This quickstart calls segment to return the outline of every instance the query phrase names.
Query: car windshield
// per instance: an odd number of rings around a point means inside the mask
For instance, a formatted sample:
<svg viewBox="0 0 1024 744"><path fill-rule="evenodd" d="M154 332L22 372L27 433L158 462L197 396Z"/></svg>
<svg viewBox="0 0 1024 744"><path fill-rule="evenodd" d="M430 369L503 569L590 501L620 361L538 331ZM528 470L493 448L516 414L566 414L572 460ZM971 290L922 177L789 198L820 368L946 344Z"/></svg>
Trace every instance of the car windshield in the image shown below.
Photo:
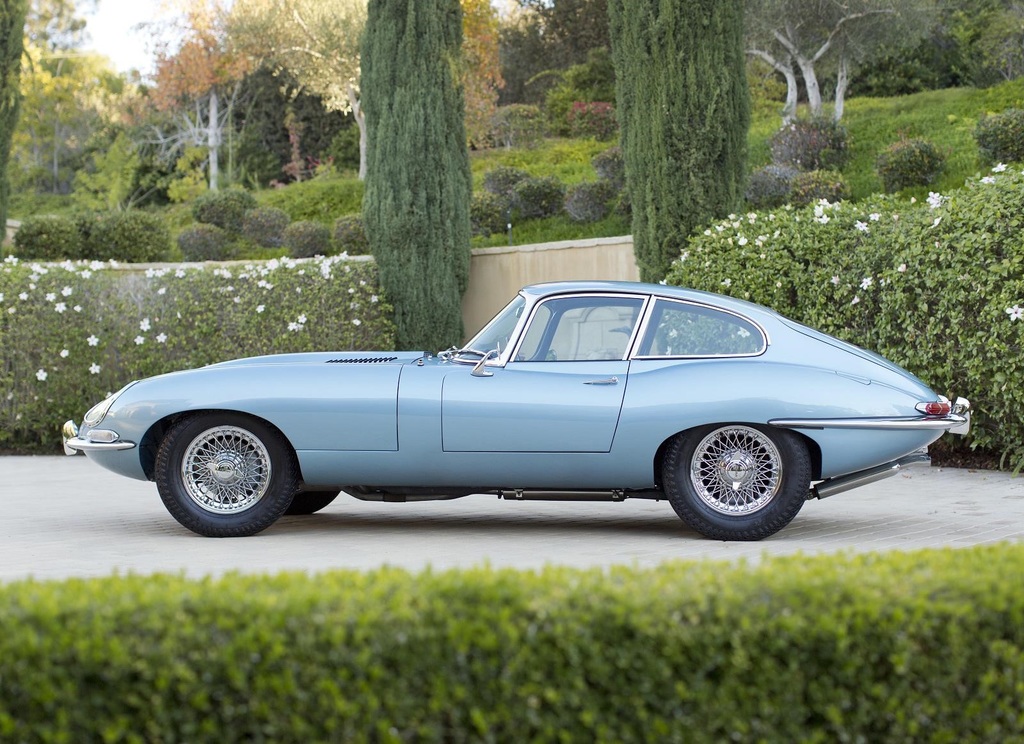
<svg viewBox="0 0 1024 744"><path fill-rule="evenodd" d="M526 299L522 295L518 295L502 310L460 350L456 353L456 357L464 357L473 356L477 358L482 354L495 350L499 353L507 348L526 304Z"/></svg>

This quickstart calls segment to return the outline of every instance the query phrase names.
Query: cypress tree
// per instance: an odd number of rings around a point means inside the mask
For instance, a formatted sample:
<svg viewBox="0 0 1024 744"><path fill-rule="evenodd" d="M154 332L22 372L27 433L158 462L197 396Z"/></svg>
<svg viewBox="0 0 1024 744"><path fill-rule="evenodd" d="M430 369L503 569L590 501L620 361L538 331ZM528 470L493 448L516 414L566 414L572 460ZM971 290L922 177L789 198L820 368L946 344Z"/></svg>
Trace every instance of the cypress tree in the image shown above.
<svg viewBox="0 0 1024 744"><path fill-rule="evenodd" d="M7 174L12 136L17 123L21 99L19 82L23 47L23 38L27 7L27 0L0 0L0 230L5 230L9 197L9 183Z"/></svg>
<svg viewBox="0 0 1024 744"><path fill-rule="evenodd" d="M394 307L399 348L437 350L463 341L461 299L468 282L470 254L470 211L471 177L464 125L464 101L460 81L462 15L459 0L370 0L361 61L361 92L368 133L367 166L363 213L371 250L378 263L382 286Z"/></svg>
<svg viewBox="0 0 1024 744"><path fill-rule="evenodd" d="M608 0L622 147L633 216L634 249L642 280L661 281L695 229L734 210L739 205L746 162L746 141L750 118L743 39L743 0Z"/></svg>

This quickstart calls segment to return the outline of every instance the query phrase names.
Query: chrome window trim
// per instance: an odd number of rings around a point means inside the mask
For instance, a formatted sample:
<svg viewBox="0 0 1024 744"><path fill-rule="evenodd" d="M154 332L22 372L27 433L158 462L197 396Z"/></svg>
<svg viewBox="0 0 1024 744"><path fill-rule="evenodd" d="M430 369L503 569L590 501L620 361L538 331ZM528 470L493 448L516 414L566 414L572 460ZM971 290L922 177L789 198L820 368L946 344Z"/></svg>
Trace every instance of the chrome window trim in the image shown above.
<svg viewBox="0 0 1024 744"><path fill-rule="evenodd" d="M532 315L533 310L540 302L521 291L516 294L525 300L524 310L512 331L509 338L516 338L516 343L510 345L505 349L501 351L500 355L485 363L485 367L504 367L507 362L513 358L509 350L517 346L524 332L529 319ZM507 303L485 324L468 340L470 341L480 335L507 306L513 302L514 298ZM474 366L479 362L479 358L465 359L453 356L450 361L453 363Z"/></svg>
<svg viewBox="0 0 1024 744"><path fill-rule="evenodd" d="M761 334L762 344L759 351L741 354L673 355L642 355L635 353L630 356L631 360L715 359L744 358L751 358L761 356L766 353L771 344L770 336L761 324L738 312L715 305L692 300L654 295L648 305L647 313L642 321L640 331L635 340L635 352L638 352L647 331L657 303L661 301L703 308L735 317L751 325Z"/></svg>
<svg viewBox="0 0 1024 744"><path fill-rule="evenodd" d="M604 361L628 361L632 350L636 344L642 327L652 304L652 296L648 294L624 292L600 292L591 291L550 295L539 298L528 306L528 311L523 314L527 319L525 325L517 326L516 331L518 335L515 344L511 346L511 352L506 359L502 358L500 366L504 367L506 363L514 363L538 309L549 301L584 298L619 299L640 300L638 320L634 326L631 336L627 341L623 355L618 360L600 360ZM557 360L562 363L596 361L598 360ZM495 366L499 366L496 361Z"/></svg>

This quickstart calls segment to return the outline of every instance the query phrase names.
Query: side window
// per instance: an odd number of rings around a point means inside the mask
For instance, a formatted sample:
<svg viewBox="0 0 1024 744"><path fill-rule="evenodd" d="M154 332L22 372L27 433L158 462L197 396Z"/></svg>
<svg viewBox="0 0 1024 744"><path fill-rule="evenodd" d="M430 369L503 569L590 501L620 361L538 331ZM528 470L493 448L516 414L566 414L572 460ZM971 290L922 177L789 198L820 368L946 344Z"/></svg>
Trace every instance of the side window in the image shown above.
<svg viewBox="0 0 1024 744"><path fill-rule="evenodd" d="M640 347L639 356L655 357L702 356L737 356L761 354L766 346L766 341L762 332L752 323L738 316L702 306L663 300L659 300L655 307L644 339Z"/></svg>
<svg viewBox="0 0 1024 744"><path fill-rule="evenodd" d="M557 298L543 303L535 312L516 357L520 361L572 361L617 360L625 357L643 306L642 298L624 297L590 297Z"/></svg>

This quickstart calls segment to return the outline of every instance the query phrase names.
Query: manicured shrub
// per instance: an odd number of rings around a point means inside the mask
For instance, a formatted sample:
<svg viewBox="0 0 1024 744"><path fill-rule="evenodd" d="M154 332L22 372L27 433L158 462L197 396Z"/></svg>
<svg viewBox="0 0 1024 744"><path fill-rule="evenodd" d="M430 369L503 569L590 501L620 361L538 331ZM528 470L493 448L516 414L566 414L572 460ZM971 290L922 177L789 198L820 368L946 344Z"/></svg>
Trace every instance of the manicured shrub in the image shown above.
<svg viewBox="0 0 1024 744"><path fill-rule="evenodd" d="M283 210L272 207L257 207L246 211L243 219L241 232L243 237L264 248L277 248L283 245L284 232L291 220L288 214Z"/></svg>
<svg viewBox="0 0 1024 744"><path fill-rule="evenodd" d="M492 118L491 136L497 145L508 149L515 148L530 148L538 145L545 133L545 119L540 109L536 106L524 104L513 104L500 107Z"/></svg>
<svg viewBox="0 0 1024 744"><path fill-rule="evenodd" d="M22 223L13 240L14 253L21 258L50 260L65 259L78 259L83 257L83 242L74 218L52 215L28 217Z"/></svg>
<svg viewBox="0 0 1024 744"><path fill-rule="evenodd" d="M339 218L334 222L333 236L337 249L350 255L367 255L370 251L364 221L360 215L348 215Z"/></svg>
<svg viewBox="0 0 1024 744"><path fill-rule="evenodd" d="M149 268L144 271L97 261L50 264L9 259L0 265L0 385L6 392L0 411L0 449L55 454L60 450L54 422L81 418L88 408L130 380L246 356L304 351L395 348L391 307L382 301L375 262L365 259L332 258L302 261L284 260L258 261L246 266L216 267L183 264L172 268ZM0 741L11 737L0 721Z"/></svg>
<svg viewBox="0 0 1024 744"><path fill-rule="evenodd" d="M177 237L177 243L185 261L222 261L232 257L232 243L231 236L223 229L211 224L197 224L182 230Z"/></svg>
<svg viewBox="0 0 1024 744"><path fill-rule="evenodd" d="M291 256L295 258L307 258L315 256L325 256L331 254L331 231L325 226L318 222L304 220L293 223L286 228L283 238L283 244L288 249Z"/></svg>
<svg viewBox="0 0 1024 744"><path fill-rule="evenodd" d="M614 105L606 102L582 102L578 101L573 103L567 115L567 119L571 136L576 137L592 137L599 140L607 140L612 138L617 130L617 123Z"/></svg>
<svg viewBox="0 0 1024 744"><path fill-rule="evenodd" d="M531 177L517 183L512 189L512 204L521 219L526 219L550 217L558 214L562 210L565 194L565 187L556 177Z"/></svg>
<svg viewBox="0 0 1024 744"><path fill-rule="evenodd" d="M166 260L171 246L170 232L161 215L137 210L128 210L121 212L101 213L96 215L85 246L86 253L91 258L131 263L142 263Z"/></svg>
<svg viewBox="0 0 1024 744"><path fill-rule="evenodd" d="M849 156L847 130L829 117L798 120L784 126L772 136L770 143L772 159L775 164L790 166L804 171L827 170L838 170L845 164Z"/></svg>
<svg viewBox="0 0 1024 744"><path fill-rule="evenodd" d="M197 222L215 225L231 233L237 234L241 233L246 212L259 206L250 192L239 189L222 190L205 192L193 201L191 210L194 218Z"/></svg>
<svg viewBox="0 0 1024 744"><path fill-rule="evenodd" d="M483 179L483 188L487 191L498 196L510 199L515 186L519 183L530 178L530 174L522 169L506 166L499 166L486 172Z"/></svg>
<svg viewBox="0 0 1024 744"><path fill-rule="evenodd" d="M945 162L945 158L936 146L927 140L916 138L905 138L888 146L876 159L876 171L887 193L893 193L910 187L931 185L942 172Z"/></svg>
<svg viewBox="0 0 1024 744"><path fill-rule="evenodd" d="M508 212L509 200L488 191L474 193L471 201L470 212L472 230L474 236L487 236L505 231L509 217Z"/></svg>
<svg viewBox="0 0 1024 744"><path fill-rule="evenodd" d="M790 202L795 206L803 206L824 200L834 202L849 198L849 189L841 174L835 171L821 170L797 173L792 180L792 190L790 196Z"/></svg>
<svg viewBox="0 0 1024 744"><path fill-rule="evenodd" d="M615 191L609 181L600 181L580 183L568 189L565 199L564 207L566 212L573 221L582 223L599 221L607 216L611 210L610 202L615 195Z"/></svg>
<svg viewBox="0 0 1024 744"><path fill-rule="evenodd" d="M756 209L766 209L780 206L788 202L792 194L794 180L800 172L791 166L771 164L753 172L748 181L745 197L749 205Z"/></svg>
<svg viewBox="0 0 1024 744"><path fill-rule="evenodd" d="M244 742L615 742L1019 742L1024 736L1020 702L1024 657L1024 595L1012 578L1024 572L1024 547L1000 545L973 549L837 556L766 558L750 563L670 563L651 569L619 566L597 571L552 566L534 571L478 569L411 573L393 568L193 579L167 575L5 583L0 588L4 632L0 636L0 730L10 742L76 742L123 741L240 744Z"/></svg>
<svg viewBox="0 0 1024 744"><path fill-rule="evenodd" d="M976 126L974 134L982 161L988 163L1024 162L1024 109L1010 109L1001 113L983 117Z"/></svg>
<svg viewBox="0 0 1024 744"><path fill-rule="evenodd" d="M610 183L615 190L623 189L625 182L625 167L621 147L614 146L594 156L591 162L599 178Z"/></svg>

